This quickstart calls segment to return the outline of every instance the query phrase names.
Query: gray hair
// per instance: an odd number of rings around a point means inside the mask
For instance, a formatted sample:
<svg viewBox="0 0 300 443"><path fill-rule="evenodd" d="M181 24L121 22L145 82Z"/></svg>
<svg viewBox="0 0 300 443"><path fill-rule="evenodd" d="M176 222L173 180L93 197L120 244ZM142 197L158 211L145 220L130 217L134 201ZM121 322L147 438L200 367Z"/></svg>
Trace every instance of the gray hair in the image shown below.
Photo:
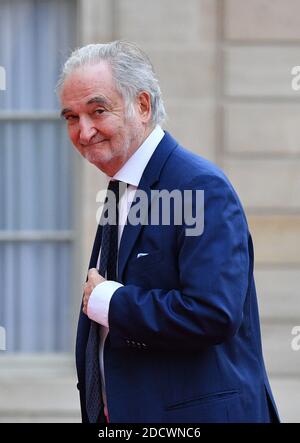
<svg viewBox="0 0 300 443"><path fill-rule="evenodd" d="M86 65L91 65L96 64L102 61L106 61L110 64L117 91L121 94L125 101L128 116L133 115L133 104L134 100L140 92L144 91L148 92L151 98L151 107L152 111L151 118L151 122L153 125L162 123L166 116L164 105L158 80L155 75L152 64L148 57L138 46L131 42L117 40L109 43L101 44L92 44L76 49L65 63L57 85L57 91L60 92L67 76L77 68Z"/></svg>

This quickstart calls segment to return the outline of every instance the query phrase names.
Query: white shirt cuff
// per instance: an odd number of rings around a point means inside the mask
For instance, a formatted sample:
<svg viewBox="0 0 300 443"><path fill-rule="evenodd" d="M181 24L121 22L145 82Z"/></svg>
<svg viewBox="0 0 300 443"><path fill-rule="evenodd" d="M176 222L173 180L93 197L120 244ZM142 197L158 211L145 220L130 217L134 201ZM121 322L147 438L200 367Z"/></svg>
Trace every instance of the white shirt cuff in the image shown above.
<svg viewBox="0 0 300 443"><path fill-rule="evenodd" d="M114 281L106 280L95 287L92 292L89 299L87 307L87 314L90 319L108 328L108 316L110 300L116 289L124 285Z"/></svg>

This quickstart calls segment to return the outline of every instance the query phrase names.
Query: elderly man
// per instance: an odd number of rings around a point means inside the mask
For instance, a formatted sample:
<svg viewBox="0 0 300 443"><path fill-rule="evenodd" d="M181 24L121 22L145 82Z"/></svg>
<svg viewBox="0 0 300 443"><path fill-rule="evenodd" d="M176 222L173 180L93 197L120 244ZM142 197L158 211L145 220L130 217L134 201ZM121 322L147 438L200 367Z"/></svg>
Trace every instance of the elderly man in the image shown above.
<svg viewBox="0 0 300 443"><path fill-rule="evenodd" d="M278 419L262 356L259 320L253 272L253 247L244 212L233 187L220 169L206 160L182 148L172 136L160 128L165 114L159 85L148 57L136 46L128 42L116 41L106 44L94 44L75 50L65 64L59 85L63 116L66 120L70 139L81 155L107 175L109 180L106 203L111 192L116 217L114 223L105 223L100 220L92 253L78 326L76 356L83 422L270 422ZM197 209L196 190L204 193L204 228L188 236L186 220L174 224L175 210L171 211L170 223L131 223L130 215L136 204L138 191L143 191L150 200L140 209L149 214L152 209L151 193L156 190L171 193L175 190L182 194L189 189L195 193L186 207L192 212Z"/></svg>

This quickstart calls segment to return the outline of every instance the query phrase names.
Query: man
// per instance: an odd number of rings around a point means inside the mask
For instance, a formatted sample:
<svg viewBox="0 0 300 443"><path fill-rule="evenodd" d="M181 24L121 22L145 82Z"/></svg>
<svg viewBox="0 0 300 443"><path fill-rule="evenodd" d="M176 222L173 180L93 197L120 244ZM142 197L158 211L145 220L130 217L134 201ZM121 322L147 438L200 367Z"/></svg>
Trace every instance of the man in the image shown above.
<svg viewBox="0 0 300 443"><path fill-rule="evenodd" d="M216 166L184 149L160 125L165 116L159 85L147 56L132 43L116 41L108 44L89 45L74 52L66 63L59 84L63 116L67 119L68 132L73 145L85 158L108 176L111 186L119 181L127 184L118 204L118 260L115 264L114 278L109 278L108 263L112 248L113 228L99 224L85 287L78 328L76 354L82 417L84 422L261 422L279 421L267 376L262 355L258 312L253 274L253 248L244 213L238 198L229 181ZM197 233L188 233L186 219L180 223L129 223L131 211L135 209L137 191L142 191L150 198L141 211L152 212L152 191L164 191L170 193L176 190L182 194L189 190L194 192L189 204L181 208L197 214L197 191L204 191L204 227ZM97 353L96 366L91 364L95 347ZM170 220L178 216L173 208ZM104 262L104 271L98 272ZM100 336L99 344L95 338Z"/></svg>

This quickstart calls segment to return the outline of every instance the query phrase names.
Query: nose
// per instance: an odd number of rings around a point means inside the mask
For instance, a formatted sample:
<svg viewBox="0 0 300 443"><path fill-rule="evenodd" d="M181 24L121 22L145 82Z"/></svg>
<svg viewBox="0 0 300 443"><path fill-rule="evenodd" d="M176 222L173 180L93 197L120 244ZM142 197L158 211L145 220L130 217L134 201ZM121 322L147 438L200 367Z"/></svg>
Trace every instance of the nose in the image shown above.
<svg viewBox="0 0 300 443"><path fill-rule="evenodd" d="M79 125L79 140L82 145L86 145L90 144L91 141L94 136L97 132L97 129L93 126L93 122L88 118L80 118Z"/></svg>

